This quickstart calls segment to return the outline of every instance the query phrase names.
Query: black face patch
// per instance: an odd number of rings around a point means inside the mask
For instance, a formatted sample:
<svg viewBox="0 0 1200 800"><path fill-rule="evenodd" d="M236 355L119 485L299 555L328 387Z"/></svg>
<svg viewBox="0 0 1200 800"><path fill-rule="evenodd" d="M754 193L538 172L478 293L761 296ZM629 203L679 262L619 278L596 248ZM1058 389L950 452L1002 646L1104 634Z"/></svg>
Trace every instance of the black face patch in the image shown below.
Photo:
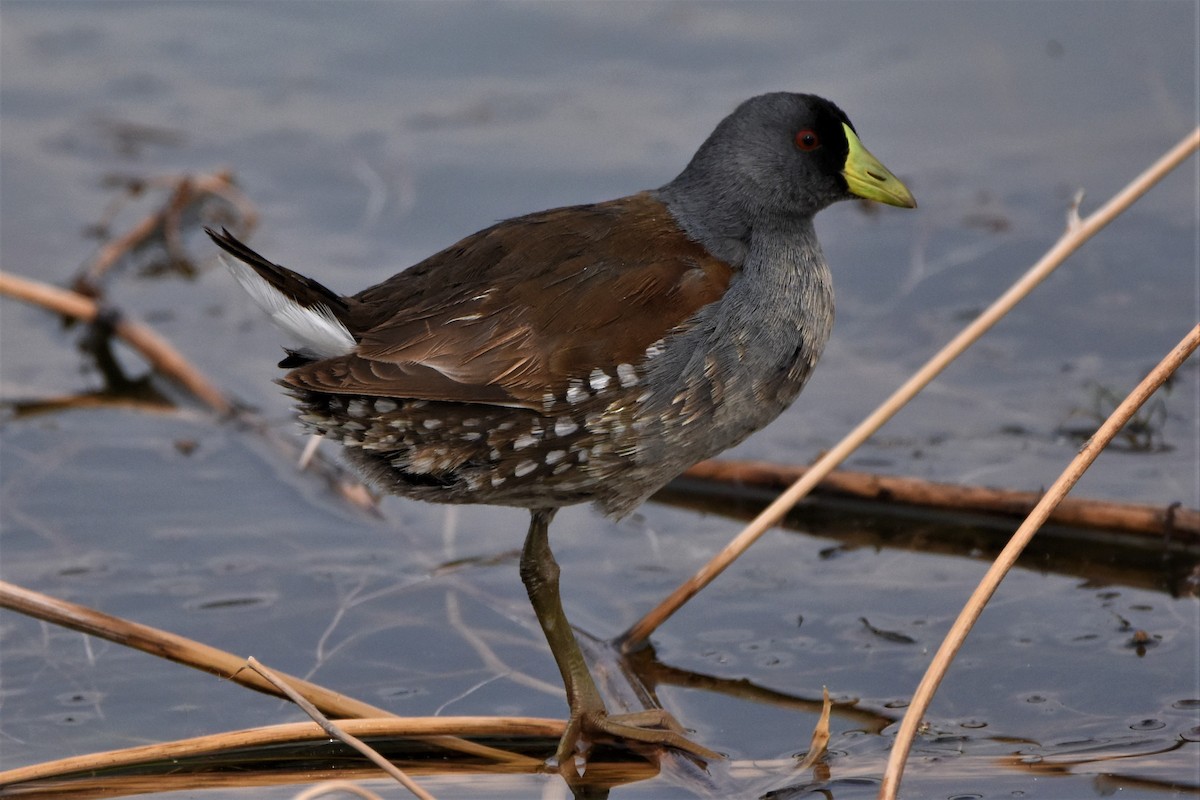
<svg viewBox="0 0 1200 800"><path fill-rule="evenodd" d="M820 140L820 146L813 149L797 148L802 155L811 159L817 171L828 176L837 176L842 185L845 179L839 178L849 152L849 146L844 131L843 124L853 127L844 113L835 105L820 98L808 96L808 107L802 117L795 122L796 134L810 131Z"/></svg>

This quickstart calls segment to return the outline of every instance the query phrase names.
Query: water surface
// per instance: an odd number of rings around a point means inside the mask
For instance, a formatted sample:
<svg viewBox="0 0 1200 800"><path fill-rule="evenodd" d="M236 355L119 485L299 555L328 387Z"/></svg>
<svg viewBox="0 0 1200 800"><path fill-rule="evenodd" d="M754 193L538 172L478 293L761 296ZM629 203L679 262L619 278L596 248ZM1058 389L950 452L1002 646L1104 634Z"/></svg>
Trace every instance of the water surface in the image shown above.
<svg viewBox="0 0 1200 800"><path fill-rule="evenodd" d="M1086 214L1196 125L1195 3L745 3L731 4L39 3L6 1L0 8L0 251L4 270L65 286L98 246L85 235L118 196L106 179L231 168L262 216L253 247L346 293L361 288L498 219L541 208L613 197L669 181L723 114L749 95L781 88L821 93L847 110L867 146L910 185L921 204L918 212L838 206L818 217L818 231L835 276L839 316L826 355L798 404L730 455L803 464L831 445L1057 239L1074 192L1084 189ZM2 578L254 657L404 714L563 714L562 699L488 669L461 630L482 633L512 670L553 684L557 673L530 615L515 567L525 513L487 508L444 509L391 498L378 519L348 509L261 440L186 403L174 414L113 407L3 417L0 478ZM1028 563L1006 580L936 699L905 783L910 797L1166 797L1197 784L1197 611L1193 588L1170 577L1095 582ZM1047 486L1079 448L1074 437L1180 339L1197 318L1197 178L1193 160L1097 237L851 460L852 468L1028 490ZM704 689L660 684L661 700L734 764L783 762L807 747L822 686L878 719L895 718L985 564L980 558L845 543L846 530L775 531L653 637L659 662L708 683ZM173 665L6 613L0 617L0 762L6 769L51 758L300 718L289 706ZM736 533L735 521L652 503L618 524L581 507L560 514L554 529L568 613L577 627L601 639L617 635ZM154 326L230 394L260 411L281 434L294 429L273 368L283 343L194 235L188 243L203 270L194 281L123 274L111 284L109 302ZM1106 452L1076 493L1139 503L1197 505L1197 373L1194 359L1157 403L1150 446ZM95 391L103 380L75 345L79 335L44 312L5 300L0 309L0 396L12 403ZM835 717L826 797L873 797L893 729L869 730L849 714ZM719 780L749 795L809 796L813 776ZM613 797L695 796L662 780L622 787ZM529 797L554 785L532 777L497 786L496 793ZM148 211L154 197L127 206L111 224L118 233ZM478 797L469 784L436 785L438 797ZM1144 653L1129 645L1133 629L1154 637ZM752 699L728 690L743 679L760 692ZM144 367L122 350L117 357L136 376ZM462 557L469 563L448 573L431 568ZM282 790L205 797L289 796Z"/></svg>

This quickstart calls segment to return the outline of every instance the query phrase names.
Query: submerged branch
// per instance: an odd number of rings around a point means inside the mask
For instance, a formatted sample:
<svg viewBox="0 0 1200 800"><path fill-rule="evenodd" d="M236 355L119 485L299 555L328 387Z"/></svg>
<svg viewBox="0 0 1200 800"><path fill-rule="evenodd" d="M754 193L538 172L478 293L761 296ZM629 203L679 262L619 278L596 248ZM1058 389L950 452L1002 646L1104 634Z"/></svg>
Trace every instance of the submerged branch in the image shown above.
<svg viewBox="0 0 1200 800"><path fill-rule="evenodd" d="M834 470L821 480L814 492L917 507L989 514L1000 516L1022 518L1032 510L1043 496L1043 492L1021 491L935 482L909 477L840 470ZM1048 522L1068 526L1182 539L1188 543L1200 544L1200 510L1185 508L1177 504L1156 506L1087 499L1068 499L1055 509ZM805 476L809 468L758 461L737 461L716 459L699 463L685 473L683 477L707 482L772 489L783 489Z"/></svg>

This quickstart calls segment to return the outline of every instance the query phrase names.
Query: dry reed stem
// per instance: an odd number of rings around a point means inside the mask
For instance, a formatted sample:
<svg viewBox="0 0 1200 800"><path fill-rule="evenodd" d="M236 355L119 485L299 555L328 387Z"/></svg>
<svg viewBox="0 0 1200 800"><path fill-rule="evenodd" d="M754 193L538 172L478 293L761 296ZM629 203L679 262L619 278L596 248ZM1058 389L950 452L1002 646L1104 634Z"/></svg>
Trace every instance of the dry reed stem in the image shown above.
<svg viewBox="0 0 1200 800"><path fill-rule="evenodd" d="M113 326L115 333L146 358L156 370L179 383L203 403L218 414L230 414L235 406L218 388L167 341L145 325L120 317ZM101 308L95 301L83 295L4 272L0 272L0 294L38 305L64 315L92 323L97 317Z"/></svg>
<svg viewBox="0 0 1200 800"><path fill-rule="evenodd" d="M58 625L92 635L225 678L251 689L273 695L282 696L280 692L267 681L253 674L243 672L246 659L181 636L136 623L30 590L4 581L0 581L0 606ZM356 717L369 718L394 717L391 712L354 699L293 676L287 676L287 680L326 713L341 718Z"/></svg>
<svg viewBox="0 0 1200 800"><path fill-rule="evenodd" d="M834 469L814 490L883 502L949 510L986 513L1024 518L1043 496L1043 492L1019 491L933 482L915 478ZM1156 506L1084 499L1067 499L1054 510L1049 522L1069 526L1141 534L1160 538L1167 535L1200 544L1200 510L1172 506ZM786 487L805 475L809 468L758 461L740 461L719 459L699 463L684 473L684 477L707 481L774 488Z"/></svg>
<svg viewBox="0 0 1200 800"><path fill-rule="evenodd" d="M310 787L294 796L291 800L315 800L331 793L342 792L353 794L366 800L383 800L378 795L349 781L329 781Z"/></svg>
<svg viewBox="0 0 1200 800"><path fill-rule="evenodd" d="M272 684L298 706L330 736L341 741L354 749L364 756L421 800L437 800L433 796L409 778L406 774L361 740L347 733L321 714L318 709L309 702L286 682L251 656L246 662L249 668Z"/></svg>
<svg viewBox="0 0 1200 800"><path fill-rule="evenodd" d="M1196 325L1141 383L1126 397L1052 485L1043 499L1015 533L989 569L967 602L939 648L918 687L906 712L892 747L879 795L880 800L894 800L917 728L937 688L966 637L1004 577L1053 509L1070 490L1108 444L1148 399L1200 344L1200 325Z"/></svg>
<svg viewBox="0 0 1200 800"><path fill-rule="evenodd" d="M1200 147L1200 128L1196 128L1159 160L1088 217L1080 219L1072 207L1067 230L1054 246L1028 271L912 376L853 430L814 464L809 471L762 512L720 552L619 638L624 650L636 649L665 621L723 571L817 485L822 479L881 427L955 359L1030 293L1077 249Z"/></svg>
<svg viewBox="0 0 1200 800"><path fill-rule="evenodd" d="M822 709L811 737L808 751L802 762L796 768L797 772L812 768L826 754L830 737L830 722L832 703L827 687L823 687L822 692L823 696Z"/></svg>
<svg viewBox="0 0 1200 800"><path fill-rule="evenodd" d="M217 734L65 758L0 772L0 786L9 787L15 784L39 780L60 779L74 774L139 766L166 761L215 756L232 749L260 748L278 744L321 743L328 741L328 734L314 722L296 722ZM558 741L565 729L565 721L545 718L450 717L388 718L338 720L340 727L351 735L365 737L422 738L453 735L479 737L536 737ZM503 764L504 770L513 770L513 764ZM543 769L539 761L536 770Z"/></svg>

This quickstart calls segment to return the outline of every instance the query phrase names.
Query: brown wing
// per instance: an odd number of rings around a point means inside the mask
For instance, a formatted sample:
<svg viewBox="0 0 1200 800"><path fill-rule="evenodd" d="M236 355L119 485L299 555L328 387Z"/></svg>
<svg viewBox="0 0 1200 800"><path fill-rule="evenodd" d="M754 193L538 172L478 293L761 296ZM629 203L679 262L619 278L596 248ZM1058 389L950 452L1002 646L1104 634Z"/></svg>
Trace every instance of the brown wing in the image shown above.
<svg viewBox="0 0 1200 800"><path fill-rule="evenodd" d="M507 221L473 235L350 300L349 325L360 341L355 353L310 364L289 373L285 380L293 386L327 392L508 405L540 408L547 393L562 397L570 380L584 378L597 366L611 374L618 364L640 364L648 347L691 318L701 307L722 298L732 278L732 268L686 237L662 204L646 193L601 204L558 209Z"/></svg>

